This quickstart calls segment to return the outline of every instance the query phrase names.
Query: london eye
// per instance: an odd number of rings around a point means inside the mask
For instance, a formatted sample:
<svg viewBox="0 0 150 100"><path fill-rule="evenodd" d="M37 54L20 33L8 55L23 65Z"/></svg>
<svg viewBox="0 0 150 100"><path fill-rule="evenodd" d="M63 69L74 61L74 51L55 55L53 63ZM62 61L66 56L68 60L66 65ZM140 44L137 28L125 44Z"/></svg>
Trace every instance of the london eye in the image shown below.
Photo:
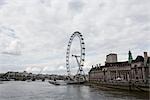
<svg viewBox="0 0 150 100"><path fill-rule="evenodd" d="M70 57L74 57L76 60L77 66L78 68L77 73L74 77L74 80L79 80L77 81L82 80L86 80L85 77L84 71L83 70L85 59L85 45L83 35L79 32L77 31L73 33L70 38L67 46L66 59L66 65L68 76L70 77L72 73L71 70L70 62L71 64L70 59ZM78 37L79 38L80 44L79 44L80 46L80 50L77 56L77 54L72 54L71 49L73 41L75 37Z"/></svg>

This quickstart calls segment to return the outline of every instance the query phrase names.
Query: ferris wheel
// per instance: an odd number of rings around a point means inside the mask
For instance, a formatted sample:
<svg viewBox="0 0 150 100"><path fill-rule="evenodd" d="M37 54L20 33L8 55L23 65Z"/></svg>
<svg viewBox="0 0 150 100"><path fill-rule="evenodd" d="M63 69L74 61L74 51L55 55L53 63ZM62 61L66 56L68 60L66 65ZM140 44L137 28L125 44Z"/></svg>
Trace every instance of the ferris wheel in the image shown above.
<svg viewBox="0 0 150 100"><path fill-rule="evenodd" d="M84 75L83 66L84 66L85 56L85 46L84 39L81 33L77 31L72 34L68 43L66 55L66 65L68 76L72 75L71 74L70 58L71 55L73 56L71 57L75 57L76 60L78 65L77 75ZM71 49L72 43L75 37L78 37L80 42L80 47L81 49L79 55L72 54L71 53Z"/></svg>

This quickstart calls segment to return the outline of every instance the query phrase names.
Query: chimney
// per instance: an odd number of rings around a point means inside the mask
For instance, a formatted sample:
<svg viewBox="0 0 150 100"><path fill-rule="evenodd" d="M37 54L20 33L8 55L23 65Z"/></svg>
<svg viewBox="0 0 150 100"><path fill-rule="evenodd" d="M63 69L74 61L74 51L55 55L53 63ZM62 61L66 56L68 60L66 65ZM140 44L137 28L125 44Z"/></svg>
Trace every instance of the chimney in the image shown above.
<svg viewBox="0 0 150 100"><path fill-rule="evenodd" d="M148 57L148 56L147 52L144 52L144 65L146 65Z"/></svg>

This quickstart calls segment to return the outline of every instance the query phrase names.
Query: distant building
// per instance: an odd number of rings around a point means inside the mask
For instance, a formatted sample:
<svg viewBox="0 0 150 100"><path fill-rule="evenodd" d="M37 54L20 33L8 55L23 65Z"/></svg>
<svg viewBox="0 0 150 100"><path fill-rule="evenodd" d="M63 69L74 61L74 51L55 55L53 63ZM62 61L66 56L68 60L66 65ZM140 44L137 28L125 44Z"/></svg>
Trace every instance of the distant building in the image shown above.
<svg viewBox="0 0 150 100"><path fill-rule="evenodd" d="M150 76L150 72L149 74L150 68L150 57L148 57L147 52L144 52L144 57L142 56L137 56L135 60L132 59L132 55L130 51L129 52L129 57L128 61L118 62L117 59L117 54L112 54L112 53L106 56L106 61L104 66L98 66L92 67L90 71L89 72L89 81L94 82L103 82L112 83L117 81L127 83L131 82L133 83L148 84L148 80Z"/></svg>
<svg viewBox="0 0 150 100"><path fill-rule="evenodd" d="M22 72L18 72L8 71L8 72L2 75L1 77L7 79L21 80L25 80L27 78L28 74L26 71Z"/></svg>

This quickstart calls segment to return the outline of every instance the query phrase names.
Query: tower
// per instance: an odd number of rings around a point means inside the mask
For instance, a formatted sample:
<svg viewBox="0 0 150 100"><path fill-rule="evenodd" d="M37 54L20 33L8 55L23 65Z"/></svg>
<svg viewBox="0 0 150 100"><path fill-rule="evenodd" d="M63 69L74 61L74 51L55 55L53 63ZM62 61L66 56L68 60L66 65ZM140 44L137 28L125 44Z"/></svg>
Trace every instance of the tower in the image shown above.
<svg viewBox="0 0 150 100"><path fill-rule="evenodd" d="M106 56L106 63L113 63L117 62L117 54L113 53L109 54Z"/></svg>
<svg viewBox="0 0 150 100"><path fill-rule="evenodd" d="M128 62L131 63L132 61L133 60L131 51L129 49L128 58Z"/></svg>

